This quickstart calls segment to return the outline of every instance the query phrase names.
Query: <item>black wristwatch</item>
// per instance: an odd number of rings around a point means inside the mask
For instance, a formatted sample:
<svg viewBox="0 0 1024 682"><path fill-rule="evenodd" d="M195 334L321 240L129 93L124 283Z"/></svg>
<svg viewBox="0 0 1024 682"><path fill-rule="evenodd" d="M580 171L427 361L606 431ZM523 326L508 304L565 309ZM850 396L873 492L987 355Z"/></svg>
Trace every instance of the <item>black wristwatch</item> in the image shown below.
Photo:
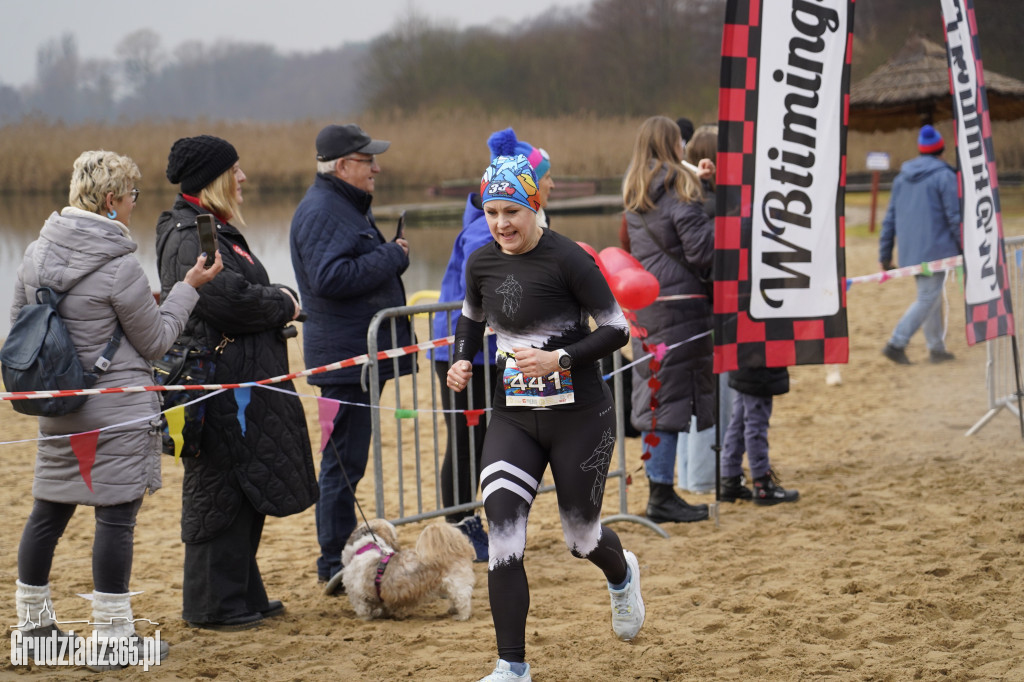
<svg viewBox="0 0 1024 682"><path fill-rule="evenodd" d="M566 370L571 369L572 365L572 357L564 349L560 349L557 351L558 357L558 364L561 369Z"/></svg>

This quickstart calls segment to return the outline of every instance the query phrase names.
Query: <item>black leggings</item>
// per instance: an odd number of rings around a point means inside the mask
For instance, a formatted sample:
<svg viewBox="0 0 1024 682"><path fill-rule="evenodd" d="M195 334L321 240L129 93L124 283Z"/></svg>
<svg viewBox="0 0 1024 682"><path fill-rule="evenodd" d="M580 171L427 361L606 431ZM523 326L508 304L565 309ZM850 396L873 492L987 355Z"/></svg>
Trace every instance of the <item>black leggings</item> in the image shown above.
<svg viewBox="0 0 1024 682"><path fill-rule="evenodd" d="M627 569L619 537L610 529L599 522L605 482L615 445L615 414L607 394L605 399L592 406L571 410L497 410L493 413L484 450L481 480L489 531L489 597L500 659L521 663L525 658L525 632L529 601L529 589L523 562L526 540L527 519L544 471L550 464L564 537L573 556L586 559L602 570L608 583L617 584L625 580Z"/></svg>
<svg viewBox="0 0 1024 682"><path fill-rule="evenodd" d="M486 416L481 413L477 427L469 427L463 414L450 413L445 415L447 424L447 441L441 472L441 484L442 500L444 507L471 502L475 496L487 426ZM473 405L469 406L469 389L455 394L454 406L450 400L450 394L446 384L449 361L434 361L435 372L440 380L442 405L445 410L483 409L486 404L485 374L489 374L489 388L493 391L497 378L496 367L492 364L487 366L487 373L481 365L475 365L470 384L473 395ZM455 523L474 513L470 510L452 513L446 516L447 521ZM470 431L473 435L473 450L476 460L471 468ZM453 459L453 448L458 454ZM457 467L457 486L455 473Z"/></svg>
<svg viewBox="0 0 1024 682"><path fill-rule="evenodd" d="M116 505L94 507L96 521L92 557L93 584L96 591L113 594L123 594L128 592L133 559L134 526L142 501L141 497L136 500ZM20 581L28 585L41 586L48 584L54 555L57 544L76 509L76 505L36 499L22 534L18 555L18 576Z"/></svg>

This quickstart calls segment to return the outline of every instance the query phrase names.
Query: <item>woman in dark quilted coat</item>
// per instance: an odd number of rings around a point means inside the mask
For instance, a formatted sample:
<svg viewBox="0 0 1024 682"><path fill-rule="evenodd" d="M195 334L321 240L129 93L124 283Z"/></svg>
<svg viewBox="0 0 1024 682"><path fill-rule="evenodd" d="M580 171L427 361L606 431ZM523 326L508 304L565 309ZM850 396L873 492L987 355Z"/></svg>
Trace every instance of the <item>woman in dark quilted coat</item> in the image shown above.
<svg viewBox="0 0 1024 682"><path fill-rule="evenodd" d="M653 364L644 362L633 367L632 424L642 432L645 452L651 456L644 463L650 487L646 516L657 523L703 521L709 517L708 505L690 505L673 490L673 478L679 432L689 432L695 416L697 432L714 425L714 396L712 364L712 304L703 280L709 276L714 250L714 223L704 211L700 176L710 176L711 160L701 160L696 175L682 165L683 146L679 128L673 120L655 115L641 124L623 186L623 194L630 249L642 266L659 280L661 297L671 297L636 311L637 325L647 330L647 339L633 338L633 357L643 357L651 349L691 340L668 351Z"/></svg>
<svg viewBox="0 0 1024 682"><path fill-rule="evenodd" d="M214 630L236 630L250 627L285 610L282 602L268 599L256 560L256 556L266 515L282 517L300 512L316 503L318 491L303 407L296 396L270 389L252 387L244 412L244 430L233 390L208 398L199 456L186 459L182 496L182 539L185 544L183 616L190 626ZM282 285L273 284L236 225L242 223L240 213L242 173L234 146L219 138L206 135L176 140L168 157L167 178L182 187L172 208L161 215L157 228L157 254L163 295L184 275L186 264L200 253L195 219L201 212L215 215L219 251L225 266L214 287L205 287L181 337L209 349L224 345L216 361L213 383L237 383L288 374L287 347L281 330L301 313L296 294ZM292 391L290 381L275 386Z"/></svg>

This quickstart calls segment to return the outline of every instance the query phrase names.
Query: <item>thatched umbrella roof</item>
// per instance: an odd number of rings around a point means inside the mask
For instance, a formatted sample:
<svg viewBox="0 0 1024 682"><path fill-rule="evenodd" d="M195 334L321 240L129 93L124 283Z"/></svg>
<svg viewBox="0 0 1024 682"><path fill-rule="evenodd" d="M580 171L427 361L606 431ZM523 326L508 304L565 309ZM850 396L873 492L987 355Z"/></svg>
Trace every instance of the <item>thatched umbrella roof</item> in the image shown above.
<svg viewBox="0 0 1024 682"><path fill-rule="evenodd" d="M899 53L864 79L851 86L850 105L850 129L866 132L896 130L902 128L915 128L927 123L952 119L952 104L947 60L945 47L916 36L912 36ZM1011 120L1024 117L1024 82L984 69L984 78L992 120Z"/></svg>

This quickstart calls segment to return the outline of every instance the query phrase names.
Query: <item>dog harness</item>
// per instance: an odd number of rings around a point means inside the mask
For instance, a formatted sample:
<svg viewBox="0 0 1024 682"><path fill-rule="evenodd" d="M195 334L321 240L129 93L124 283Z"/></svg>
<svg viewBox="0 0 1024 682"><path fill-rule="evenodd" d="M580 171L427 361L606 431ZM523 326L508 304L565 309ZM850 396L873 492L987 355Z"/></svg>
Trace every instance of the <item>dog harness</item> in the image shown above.
<svg viewBox="0 0 1024 682"><path fill-rule="evenodd" d="M356 556L370 550L377 550L380 556L377 567L374 582L376 594L379 600L383 601L380 594L381 582L389 561L393 553L385 552L375 543L368 543L356 551Z"/></svg>

